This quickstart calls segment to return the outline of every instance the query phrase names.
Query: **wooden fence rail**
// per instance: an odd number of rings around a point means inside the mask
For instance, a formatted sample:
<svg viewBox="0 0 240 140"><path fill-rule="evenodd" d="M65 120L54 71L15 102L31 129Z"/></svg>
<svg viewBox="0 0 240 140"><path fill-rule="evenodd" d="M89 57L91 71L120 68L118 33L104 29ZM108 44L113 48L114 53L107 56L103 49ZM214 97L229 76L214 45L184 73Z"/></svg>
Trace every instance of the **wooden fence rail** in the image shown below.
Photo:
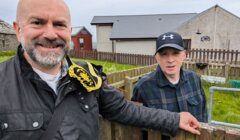
<svg viewBox="0 0 240 140"><path fill-rule="evenodd" d="M176 137L171 137L171 140L240 140L240 129L228 127L223 127L210 125L202 122L200 130L201 134L200 136L189 133L182 130L179 131ZM100 117L100 140L142 140L141 131L143 129L120 124L108 121ZM129 100L131 96L132 92L133 86L136 82L140 76L130 77L126 76L124 80L120 81L117 83L112 83L111 86L118 88L123 91L125 97ZM159 130L155 130L147 129L148 133L148 140L161 140L161 134L162 134Z"/></svg>
<svg viewBox="0 0 240 140"><path fill-rule="evenodd" d="M227 79L232 79L230 78L236 79L234 78L240 77L240 65L230 64L212 63L208 63L206 67L204 68L198 68L195 62L188 61L184 61L183 66L183 68L194 71L199 75L206 75L213 76L224 77ZM108 80L107 78L107 83L109 84L116 83L121 81L127 76L132 77L145 74L155 70L157 66L157 64L154 64L154 65L139 67L141 68L136 68L119 72L115 72L107 74Z"/></svg>
<svg viewBox="0 0 240 140"><path fill-rule="evenodd" d="M126 64L141 65L151 65L155 63L156 63L156 61L153 55L143 55L131 54L117 53L105 52L89 51L79 50L75 50L70 52L70 56L80 58L87 59L91 59L104 61L108 61ZM187 60L195 62L208 63L213 63L211 62L218 63L226 63L226 62L230 64L240 64L240 52L237 50L222 50L214 49L216 50L210 49L190 49L192 50L188 50Z"/></svg>
<svg viewBox="0 0 240 140"><path fill-rule="evenodd" d="M104 61L108 61L125 64L140 65L151 65L155 63L157 62L153 56L154 55L142 55L132 54L116 53L106 52L88 51L79 50L75 50L70 52L70 56L73 57L85 59L91 59Z"/></svg>
<svg viewBox="0 0 240 140"><path fill-rule="evenodd" d="M185 131L181 130L179 130L179 131L175 137L172 137L169 139L174 140L239 140L240 138L240 129L233 128L227 127L214 126L209 124L203 123L201 123L201 127L200 129L201 135L194 135ZM143 130L140 128L134 127L117 123L111 122L100 117L100 132L99 136L100 136L99 140L142 140L141 130ZM157 130L147 129L143 129L149 131L148 132L148 140L161 140L161 135L162 135L161 131Z"/></svg>
<svg viewBox="0 0 240 140"><path fill-rule="evenodd" d="M136 76L148 73L155 70L157 65L158 64L155 64L153 65L140 67L128 70L126 70L118 72L108 73L107 76L107 83L110 84L118 82L122 80L127 76L133 77Z"/></svg>
<svg viewBox="0 0 240 140"><path fill-rule="evenodd" d="M186 69L194 71L199 75L207 75L212 76L225 77L227 79L232 79L239 78L240 76L240 65L236 64L224 63L226 64L216 63L207 63L205 67L205 68L198 67L197 64L197 63L189 61L184 61L183 66Z"/></svg>
<svg viewBox="0 0 240 140"><path fill-rule="evenodd" d="M190 49L188 53L188 60L196 62L204 62L209 63L207 62L223 63L227 62L231 64L238 64L239 60L240 62L240 58L239 56L240 52L237 50L231 50L211 49Z"/></svg>

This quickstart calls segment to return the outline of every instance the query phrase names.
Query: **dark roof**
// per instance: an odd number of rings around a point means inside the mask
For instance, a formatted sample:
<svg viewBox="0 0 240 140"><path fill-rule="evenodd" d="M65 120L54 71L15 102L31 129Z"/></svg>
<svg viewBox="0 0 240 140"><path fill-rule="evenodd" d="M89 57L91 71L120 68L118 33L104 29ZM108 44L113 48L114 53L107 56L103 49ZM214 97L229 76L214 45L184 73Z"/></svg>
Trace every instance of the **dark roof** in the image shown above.
<svg viewBox="0 0 240 140"><path fill-rule="evenodd" d="M15 31L14 31L12 26L9 24L0 19L0 33L7 34L15 34Z"/></svg>
<svg viewBox="0 0 240 140"><path fill-rule="evenodd" d="M161 34L165 32L172 31L173 31L186 22L190 19L197 15L196 13L185 13L181 14L167 14L147 15L136 15L116 16L94 16L94 17L91 23L93 25L109 24L113 24L113 27L110 39L120 39L141 38L156 38Z"/></svg>
<svg viewBox="0 0 240 140"><path fill-rule="evenodd" d="M76 36L81 30L85 30L87 33L91 35L91 33L83 26L78 26L76 27L72 27L71 37L72 36Z"/></svg>

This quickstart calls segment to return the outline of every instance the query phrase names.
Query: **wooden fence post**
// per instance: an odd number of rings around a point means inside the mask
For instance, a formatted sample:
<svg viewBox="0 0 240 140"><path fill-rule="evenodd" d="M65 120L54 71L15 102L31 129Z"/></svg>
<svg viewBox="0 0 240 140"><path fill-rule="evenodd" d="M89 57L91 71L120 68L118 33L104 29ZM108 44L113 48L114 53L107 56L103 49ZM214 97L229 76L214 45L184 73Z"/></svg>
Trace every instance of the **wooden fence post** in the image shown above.
<svg viewBox="0 0 240 140"><path fill-rule="evenodd" d="M161 132L160 131L148 129L148 140L161 140Z"/></svg>
<svg viewBox="0 0 240 140"><path fill-rule="evenodd" d="M171 137L171 140L185 140L185 137L186 133L185 135L186 131L182 130L179 130L177 134L177 136L173 137Z"/></svg>
<svg viewBox="0 0 240 140"><path fill-rule="evenodd" d="M226 133L225 138L226 136L226 140L240 140L240 132L239 132L232 130L228 130Z"/></svg>
<svg viewBox="0 0 240 140"><path fill-rule="evenodd" d="M112 137L111 122L107 120L106 120L101 117L99 117L100 123L100 124L99 139L102 140L112 140L112 139L113 135Z"/></svg>
<svg viewBox="0 0 240 140"><path fill-rule="evenodd" d="M231 69L230 66L229 62L228 61L225 65L225 72L224 70L225 74L225 78L228 79L229 77L229 73Z"/></svg>
<svg viewBox="0 0 240 140"><path fill-rule="evenodd" d="M132 81L131 83L131 78L128 76L126 76L124 80L124 84L126 95L125 93L125 98L129 100L130 100L132 96L133 86Z"/></svg>
<svg viewBox="0 0 240 140"><path fill-rule="evenodd" d="M224 130L223 130L217 129L219 130L214 130L213 132L213 136L212 140L225 140L225 135L226 131Z"/></svg>

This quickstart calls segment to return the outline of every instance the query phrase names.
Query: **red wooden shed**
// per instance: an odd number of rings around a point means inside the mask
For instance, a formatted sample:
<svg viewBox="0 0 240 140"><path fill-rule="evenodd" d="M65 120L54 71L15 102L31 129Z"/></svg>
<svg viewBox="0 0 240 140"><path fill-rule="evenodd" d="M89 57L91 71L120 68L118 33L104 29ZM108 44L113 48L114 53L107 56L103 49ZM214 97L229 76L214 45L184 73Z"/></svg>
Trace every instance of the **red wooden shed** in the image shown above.
<svg viewBox="0 0 240 140"><path fill-rule="evenodd" d="M79 26L77 27L73 27L72 29L71 38L72 36L73 49L76 50L92 50L92 34L83 26Z"/></svg>

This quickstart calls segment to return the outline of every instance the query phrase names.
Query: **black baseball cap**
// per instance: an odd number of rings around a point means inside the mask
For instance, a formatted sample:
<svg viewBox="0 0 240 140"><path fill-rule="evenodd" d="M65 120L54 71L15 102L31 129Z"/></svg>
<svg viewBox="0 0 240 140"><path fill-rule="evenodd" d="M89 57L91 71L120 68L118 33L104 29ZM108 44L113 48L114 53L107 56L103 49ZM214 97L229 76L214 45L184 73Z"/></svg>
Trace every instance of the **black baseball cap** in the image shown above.
<svg viewBox="0 0 240 140"><path fill-rule="evenodd" d="M176 49L180 51L182 51L186 49L183 44L183 40L181 36L182 35L177 34L179 33L173 32L169 32L165 33L161 35L157 38L156 45L156 52L155 54L161 50L163 48L169 47L172 48Z"/></svg>

